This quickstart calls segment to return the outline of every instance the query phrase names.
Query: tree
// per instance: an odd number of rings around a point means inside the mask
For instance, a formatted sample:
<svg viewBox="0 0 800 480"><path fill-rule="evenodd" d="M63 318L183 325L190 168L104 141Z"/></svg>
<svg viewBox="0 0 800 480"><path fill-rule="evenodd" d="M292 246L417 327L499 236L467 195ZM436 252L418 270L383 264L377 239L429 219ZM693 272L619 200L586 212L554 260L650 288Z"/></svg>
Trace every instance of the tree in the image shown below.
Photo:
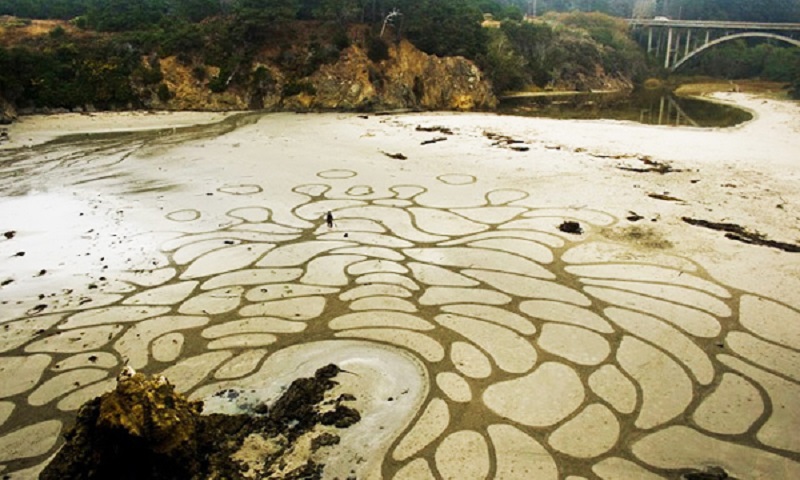
<svg viewBox="0 0 800 480"><path fill-rule="evenodd" d="M652 18L655 16L656 8L656 0L637 0L633 7L632 16L634 18Z"/></svg>
<svg viewBox="0 0 800 480"><path fill-rule="evenodd" d="M299 0L238 0L236 6L237 14L242 18L246 18L270 22L290 20L296 18L300 8Z"/></svg>
<svg viewBox="0 0 800 480"><path fill-rule="evenodd" d="M93 0L86 17L87 23L91 28L102 31L116 31L139 30L147 29L159 24L168 12L168 6L166 0Z"/></svg>
<svg viewBox="0 0 800 480"><path fill-rule="evenodd" d="M217 0L170 0L168 6L168 11L173 15L181 19L194 23L199 22L206 18L223 13L223 4Z"/></svg>
<svg viewBox="0 0 800 480"><path fill-rule="evenodd" d="M469 0L395 0L393 7L398 8L403 14L400 26L401 31L419 48L427 53L443 56L463 56L474 60L486 52L486 33L481 26L482 12Z"/></svg>
<svg viewBox="0 0 800 480"><path fill-rule="evenodd" d="M321 0L320 5L313 11L314 17L325 20L337 22L341 24L351 23L358 20L362 17L363 7L361 0Z"/></svg>

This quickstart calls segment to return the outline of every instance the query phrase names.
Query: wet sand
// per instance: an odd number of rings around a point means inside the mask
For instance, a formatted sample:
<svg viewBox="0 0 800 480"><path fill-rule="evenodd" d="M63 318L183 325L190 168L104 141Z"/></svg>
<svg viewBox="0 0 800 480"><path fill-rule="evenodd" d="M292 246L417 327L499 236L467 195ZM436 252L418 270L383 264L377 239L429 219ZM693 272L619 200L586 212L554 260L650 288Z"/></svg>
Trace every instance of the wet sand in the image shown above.
<svg viewBox="0 0 800 480"><path fill-rule="evenodd" d="M193 122L214 122L214 115L109 115L29 118L9 127L10 138L29 140L28 148L0 151L0 241L0 472L30 478L60 444L58 437L82 402L112 387L123 362L147 373L162 373L197 400L225 388L274 389L296 377L276 371L276 358L299 376L332 361L351 364L361 376L341 386L362 399L364 425L382 432L373 452L364 453L364 429L329 451L330 476L358 468L359 478L667 478L717 464L737 478L790 478L800 473L800 444L795 433L800 417L800 254L791 250L800 244L800 112L798 105L739 94L718 94L716 98L753 110L756 120L732 129L657 127L610 121L570 121L449 113L367 116L351 114L268 114L225 127L181 128ZM57 130L84 134L67 142L41 144ZM86 134L119 130L140 130L123 136ZM577 222L581 232L562 231L563 222ZM391 351L384 360L373 358L377 347Z"/></svg>

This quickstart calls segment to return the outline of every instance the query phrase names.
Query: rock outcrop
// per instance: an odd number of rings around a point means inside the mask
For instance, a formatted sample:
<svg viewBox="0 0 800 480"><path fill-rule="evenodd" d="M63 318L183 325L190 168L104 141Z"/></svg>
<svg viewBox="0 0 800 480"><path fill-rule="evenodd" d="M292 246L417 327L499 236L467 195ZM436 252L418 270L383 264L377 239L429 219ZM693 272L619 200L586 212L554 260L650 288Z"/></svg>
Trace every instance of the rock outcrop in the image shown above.
<svg viewBox="0 0 800 480"><path fill-rule="evenodd" d="M364 47L356 43L343 50L336 62L321 65L319 69L307 77L292 78L268 57L253 64L249 77L253 79L246 88L234 87L215 94L208 88L209 81L220 73L217 68L198 65L181 65L173 56L159 60L164 83L170 92L170 99L162 100L152 91L144 95L146 106L176 110L238 110L255 109L300 111L319 110L367 111L393 109L448 110L492 109L497 102L489 82L475 64L461 57L442 58L426 54L407 41L403 40L388 47L388 59L377 62L370 60Z"/></svg>
<svg viewBox="0 0 800 480"><path fill-rule="evenodd" d="M164 377L149 377L127 368L119 377L116 389L84 404L79 411L75 426L65 434L66 443L40 476L41 480L124 479L182 480L220 478L236 480L247 478L319 478L324 467L324 448L339 443L336 429L348 427L360 420L359 412L342 404L355 398L344 394L335 399L327 399L325 394L337 384L333 379L341 371L334 364L318 369L314 377L297 379L273 405L255 405L252 414L226 415L219 414L201 415L203 403L186 400ZM235 398L237 391L227 390L218 394Z"/></svg>
<svg viewBox="0 0 800 480"><path fill-rule="evenodd" d="M358 46L352 46L345 51L339 61L330 65L325 65L309 79L317 93L306 100L311 108L359 110L378 108L383 109L411 108L429 110L458 110L491 109L497 104L489 83L475 64L461 57L450 57L442 58L423 53L407 41L403 40L389 48L389 59L376 63L370 61L363 49Z"/></svg>

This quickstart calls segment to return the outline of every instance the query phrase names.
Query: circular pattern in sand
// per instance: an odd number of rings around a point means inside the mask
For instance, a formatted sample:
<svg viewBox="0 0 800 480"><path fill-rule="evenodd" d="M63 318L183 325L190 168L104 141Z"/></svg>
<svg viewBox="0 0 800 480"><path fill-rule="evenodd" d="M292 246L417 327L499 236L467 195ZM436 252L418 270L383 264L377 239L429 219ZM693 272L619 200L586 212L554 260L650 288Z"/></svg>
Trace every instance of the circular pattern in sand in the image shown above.
<svg viewBox="0 0 800 480"><path fill-rule="evenodd" d="M262 192L263 188L259 185L255 184L239 184L237 185L228 185L221 187L217 189L218 192L233 195L240 195L244 196L257 194Z"/></svg>
<svg viewBox="0 0 800 480"><path fill-rule="evenodd" d="M329 170L322 171L315 174L319 177L325 179L343 179L352 178L358 175L357 173L351 170L343 169L331 169Z"/></svg>
<svg viewBox="0 0 800 480"><path fill-rule="evenodd" d="M183 209L168 213L166 216L167 219L177 222L189 222L197 220L201 217L201 212L195 209Z"/></svg>
<svg viewBox="0 0 800 480"><path fill-rule="evenodd" d="M473 184L477 182L477 177L467 174L447 174L436 177L440 182L449 185L466 185Z"/></svg>

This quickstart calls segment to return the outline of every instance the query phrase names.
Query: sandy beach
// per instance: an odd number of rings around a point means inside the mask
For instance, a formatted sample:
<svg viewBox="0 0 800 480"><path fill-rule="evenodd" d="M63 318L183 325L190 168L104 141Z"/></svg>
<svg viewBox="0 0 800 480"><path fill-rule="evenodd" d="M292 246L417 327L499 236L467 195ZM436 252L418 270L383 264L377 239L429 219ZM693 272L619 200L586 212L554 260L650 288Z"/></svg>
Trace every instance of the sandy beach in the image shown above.
<svg viewBox="0 0 800 480"><path fill-rule="evenodd" d="M713 99L751 110L754 121L728 129L652 126L623 122L537 119L478 113L428 113L393 115L257 113L127 113L26 117L8 128L10 141L0 148L0 474L33 479L62 444L62 435L82 403L112 388L122 365L165 377L193 399L206 399L209 412L245 408L213 400L218 391L236 388L267 399L292 380L332 361L356 371L336 392L353 394L363 422L339 433L342 442L307 454L325 465L324 478L648 478L674 478L689 471L720 467L735 479L800 477L800 184L800 109L797 104L738 93L719 93Z"/></svg>

